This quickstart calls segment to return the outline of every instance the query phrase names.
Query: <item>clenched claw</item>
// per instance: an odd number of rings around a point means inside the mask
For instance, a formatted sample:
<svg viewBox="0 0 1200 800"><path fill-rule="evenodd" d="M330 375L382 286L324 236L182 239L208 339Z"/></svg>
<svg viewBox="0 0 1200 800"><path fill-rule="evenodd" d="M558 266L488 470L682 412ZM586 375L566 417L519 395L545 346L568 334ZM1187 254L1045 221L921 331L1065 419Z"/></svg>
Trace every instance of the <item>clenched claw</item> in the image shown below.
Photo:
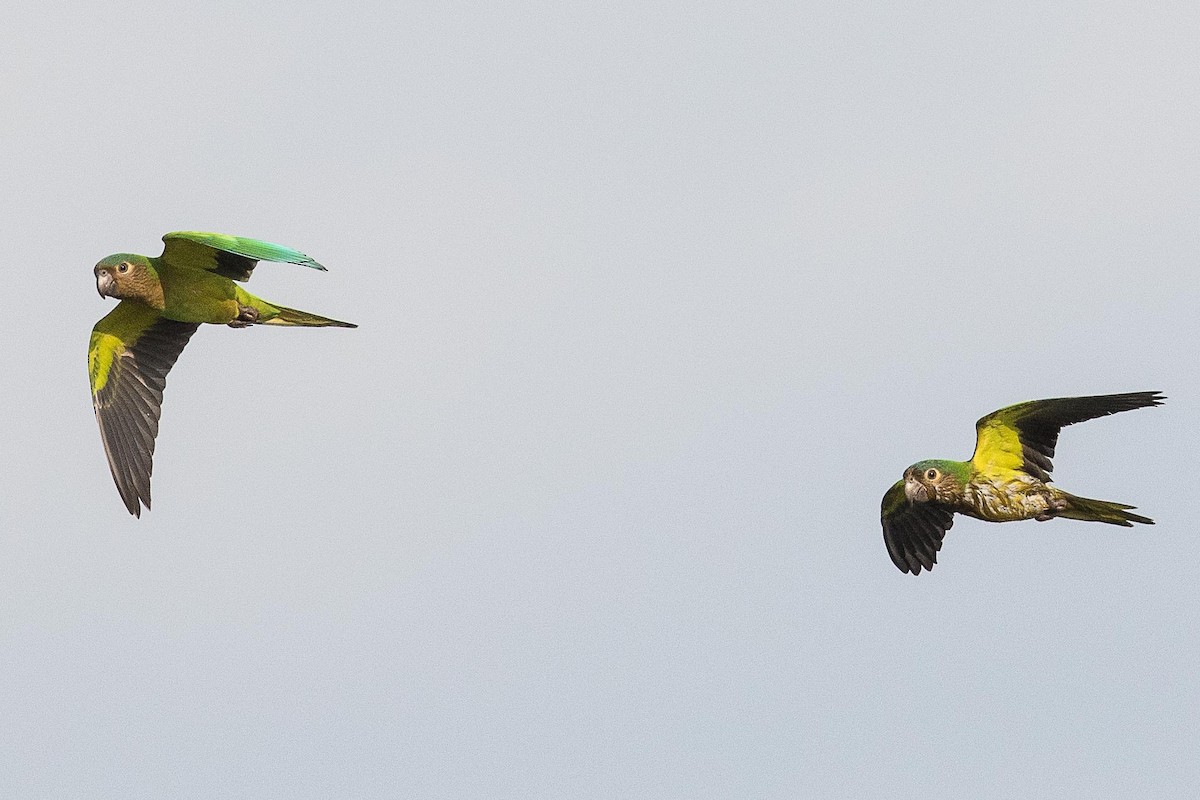
<svg viewBox="0 0 1200 800"><path fill-rule="evenodd" d="M235 328L245 328L257 323L259 316L258 310L253 307L244 305L239 305L239 314L234 320L228 323L229 326Z"/></svg>
<svg viewBox="0 0 1200 800"><path fill-rule="evenodd" d="M1053 498L1049 500L1049 508L1041 514L1036 516L1034 520L1041 521L1047 521L1052 519L1069 508L1069 502L1063 498Z"/></svg>

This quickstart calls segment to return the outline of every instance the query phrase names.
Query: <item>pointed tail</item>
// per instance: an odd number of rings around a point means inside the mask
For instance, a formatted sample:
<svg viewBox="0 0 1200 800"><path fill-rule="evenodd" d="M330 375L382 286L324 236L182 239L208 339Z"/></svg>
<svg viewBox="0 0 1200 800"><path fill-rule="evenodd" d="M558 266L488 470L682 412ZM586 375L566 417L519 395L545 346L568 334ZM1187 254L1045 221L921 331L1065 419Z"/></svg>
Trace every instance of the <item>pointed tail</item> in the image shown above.
<svg viewBox="0 0 1200 800"><path fill-rule="evenodd" d="M1069 503L1068 509L1058 512L1057 516L1084 521L1095 521L1127 527L1132 527L1132 523L1155 524L1152 519L1128 512L1133 506L1107 501L1078 497L1064 492L1063 494Z"/></svg>
<svg viewBox="0 0 1200 800"><path fill-rule="evenodd" d="M357 328L355 324L339 321L313 314L285 307L273 306L280 312L275 316L269 319L262 320L262 324L288 326L321 327L336 326L334 327Z"/></svg>

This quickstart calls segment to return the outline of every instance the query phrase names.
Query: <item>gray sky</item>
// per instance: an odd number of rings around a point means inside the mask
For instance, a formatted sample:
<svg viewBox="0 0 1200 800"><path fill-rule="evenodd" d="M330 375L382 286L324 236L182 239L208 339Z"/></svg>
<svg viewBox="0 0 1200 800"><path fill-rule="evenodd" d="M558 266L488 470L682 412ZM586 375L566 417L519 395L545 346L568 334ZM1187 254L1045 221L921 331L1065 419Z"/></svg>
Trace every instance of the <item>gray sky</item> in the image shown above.
<svg viewBox="0 0 1200 800"><path fill-rule="evenodd" d="M28 797L845 798L1182 797L1200 790L1195 489L1200 219L1200 15L1194 3L1032 4L992 9L938 4L541 4L139 3L117 7L17 2L0 25L0 209L9 261L0 519L0 795ZM328 265L330 273L263 264L248 288L269 300L361 324L357 331L203 328L169 377L149 514L129 518L108 475L85 381L88 331L112 305L97 298L90 267L109 252L159 253L164 231L208 229L290 244ZM1069 428L1061 437L1055 475L1068 491L1135 504L1159 525L1131 530L1063 521L996 526L959 519L932 574L902 576L888 560L877 521L881 494L916 459L970 455L976 417L1020 399L1147 389L1166 391L1169 404Z"/></svg>

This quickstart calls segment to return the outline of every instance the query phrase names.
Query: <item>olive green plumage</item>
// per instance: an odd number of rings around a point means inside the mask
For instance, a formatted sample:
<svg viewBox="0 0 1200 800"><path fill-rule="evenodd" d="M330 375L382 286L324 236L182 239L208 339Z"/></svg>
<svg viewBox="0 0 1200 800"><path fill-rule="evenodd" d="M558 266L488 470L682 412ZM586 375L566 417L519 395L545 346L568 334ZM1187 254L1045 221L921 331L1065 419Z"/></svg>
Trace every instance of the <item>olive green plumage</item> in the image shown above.
<svg viewBox="0 0 1200 800"><path fill-rule="evenodd" d="M1071 424L1133 409L1160 405L1164 398L1157 391L1041 400L1005 407L978 420L976 449L970 461L928 460L911 465L883 497L881 515L884 537L891 560L902 571L916 574L933 567L944 536L953 524L953 513L961 513L986 521L999 522L1032 519L1044 521L1059 517L1130 527L1132 523L1153 524L1153 520L1130 512L1133 506L1075 496L1051 485L1052 461L1060 429Z"/></svg>
<svg viewBox="0 0 1200 800"><path fill-rule="evenodd" d="M237 328L258 324L313 327L357 327L352 324L269 303L242 290L234 281L248 281L258 260L291 263L323 271L326 267L290 248L251 239L204 232L177 232L164 235L164 253L156 258L124 253L106 257L93 268L99 295L120 300L117 306L94 326L89 347L89 370L94 407L110 469L120 494L131 515L140 516L141 506L150 507L150 476L166 375L199 324L224 324Z"/></svg>

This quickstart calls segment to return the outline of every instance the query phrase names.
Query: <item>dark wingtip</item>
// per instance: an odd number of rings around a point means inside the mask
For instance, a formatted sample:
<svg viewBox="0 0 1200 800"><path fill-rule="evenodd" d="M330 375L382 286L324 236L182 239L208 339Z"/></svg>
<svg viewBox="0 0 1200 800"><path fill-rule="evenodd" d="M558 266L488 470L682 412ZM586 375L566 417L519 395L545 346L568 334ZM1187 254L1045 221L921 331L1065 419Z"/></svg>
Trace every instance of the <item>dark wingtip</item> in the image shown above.
<svg viewBox="0 0 1200 800"><path fill-rule="evenodd" d="M1127 409L1156 406L1161 405L1167 398L1159 390L1132 392L1110 396L1112 400L1120 401L1122 406Z"/></svg>
<svg viewBox="0 0 1200 800"><path fill-rule="evenodd" d="M132 485L123 487L118 483L118 489L125 505L130 514L136 518L140 518L143 506L148 510L150 505L148 488L143 498L143 494L136 486Z"/></svg>
<svg viewBox="0 0 1200 800"><path fill-rule="evenodd" d="M1167 398L1160 390L1131 393L1125 396L1131 399L1141 400L1141 402L1138 407L1149 407L1162 405Z"/></svg>
<svg viewBox="0 0 1200 800"><path fill-rule="evenodd" d="M1096 409L1101 411L1101 416L1142 408L1160 406L1168 398L1159 391L1152 391L1131 392L1112 395L1102 395L1085 399L1097 404Z"/></svg>
<svg viewBox="0 0 1200 800"><path fill-rule="evenodd" d="M1131 393L1127 396L1132 401L1136 403L1135 407L1149 407L1160 406L1167 398L1160 390Z"/></svg>

